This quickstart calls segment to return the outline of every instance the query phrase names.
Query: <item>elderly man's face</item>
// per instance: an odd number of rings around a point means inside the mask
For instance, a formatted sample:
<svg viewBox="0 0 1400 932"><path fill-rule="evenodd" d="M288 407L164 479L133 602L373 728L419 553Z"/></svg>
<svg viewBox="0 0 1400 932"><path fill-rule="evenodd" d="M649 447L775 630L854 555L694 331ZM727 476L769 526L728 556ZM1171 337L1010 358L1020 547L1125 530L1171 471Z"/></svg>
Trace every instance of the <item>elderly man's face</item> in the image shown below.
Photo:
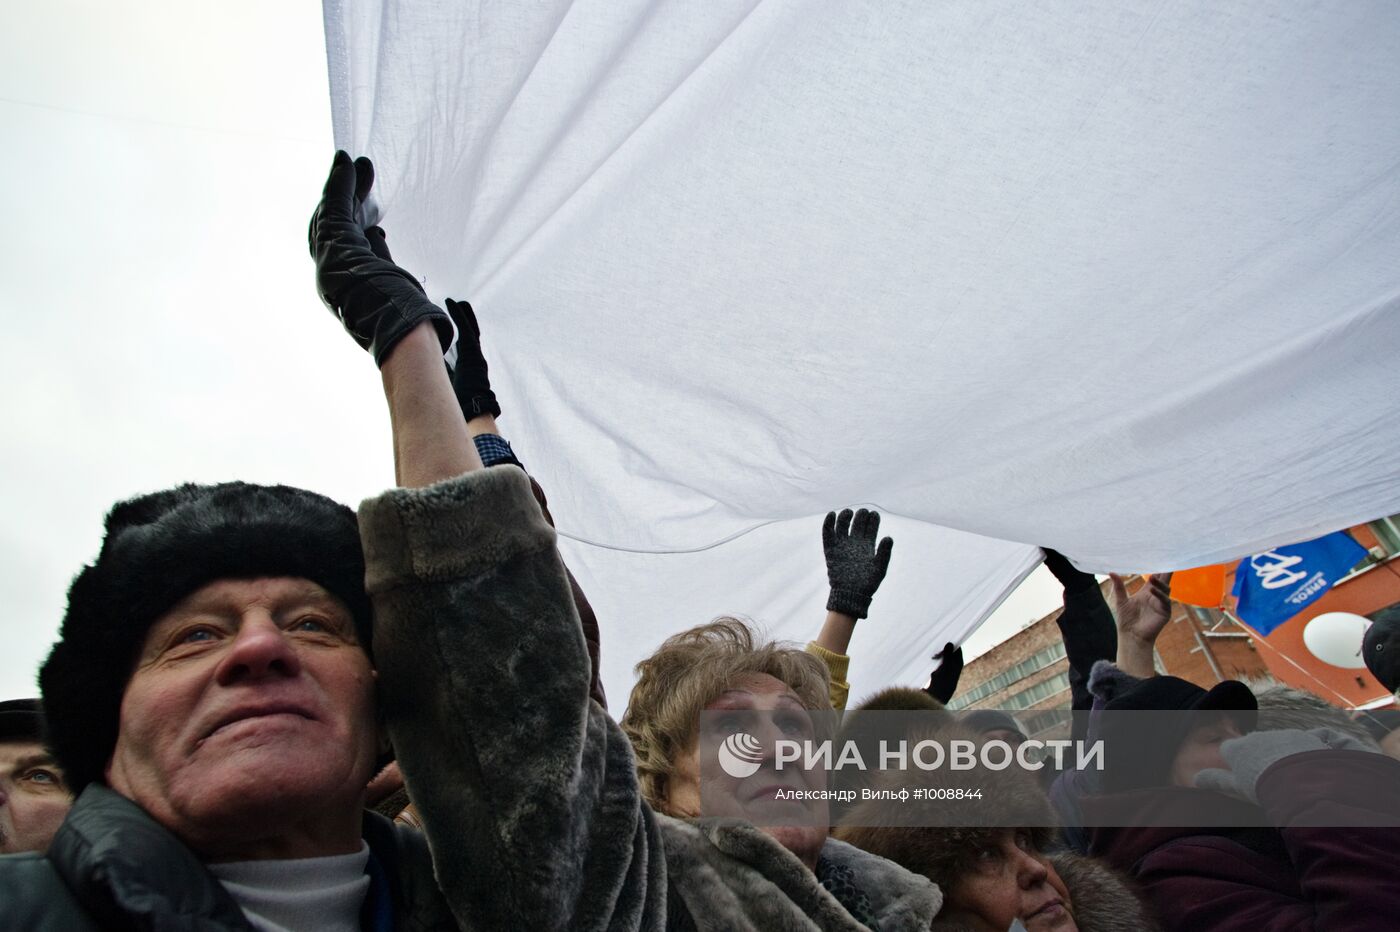
<svg viewBox="0 0 1400 932"><path fill-rule="evenodd" d="M28 851L45 851L71 805L71 799L62 779L61 772L43 746L38 741L16 740L0 740L0 855Z"/></svg>
<svg viewBox="0 0 1400 932"><path fill-rule="evenodd" d="M123 696L118 741L106 774L111 787L139 804L209 860L309 856L358 850L360 807L379 747L373 702L374 674L344 603L305 578L214 581L186 597L150 628Z"/></svg>

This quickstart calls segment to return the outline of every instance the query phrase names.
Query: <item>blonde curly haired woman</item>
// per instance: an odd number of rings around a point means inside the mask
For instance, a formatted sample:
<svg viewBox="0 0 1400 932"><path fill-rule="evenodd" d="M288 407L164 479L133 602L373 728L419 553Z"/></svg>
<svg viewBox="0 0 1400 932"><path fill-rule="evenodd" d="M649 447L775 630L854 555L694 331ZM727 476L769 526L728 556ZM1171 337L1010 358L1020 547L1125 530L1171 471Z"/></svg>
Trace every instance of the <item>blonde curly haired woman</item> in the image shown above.
<svg viewBox="0 0 1400 932"><path fill-rule="evenodd" d="M823 928L927 929L943 900L935 885L890 861L831 838L824 824L760 826L738 818L701 813L700 758L702 712L730 713L740 720L758 721L767 716L781 723L787 715L798 729L807 713L831 710L828 669L819 659L795 647L758 640L746 622L727 616L673 636L636 668L639 676L621 725L633 744L642 794L663 827L671 882L673 914L667 926L685 928L687 921L723 928ZM707 719L724 722L724 714Z"/></svg>

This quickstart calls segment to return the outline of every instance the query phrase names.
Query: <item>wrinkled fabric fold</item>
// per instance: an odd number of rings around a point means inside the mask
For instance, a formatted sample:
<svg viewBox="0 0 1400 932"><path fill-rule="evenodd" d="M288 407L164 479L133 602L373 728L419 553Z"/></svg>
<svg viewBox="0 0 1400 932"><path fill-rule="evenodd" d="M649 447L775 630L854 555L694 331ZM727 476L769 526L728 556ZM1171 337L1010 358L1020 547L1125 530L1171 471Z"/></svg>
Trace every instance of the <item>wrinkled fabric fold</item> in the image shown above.
<svg viewBox="0 0 1400 932"><path fill-rule="evenodd" d="M631 665L667 634L704 619L697 606L648 595L605 605L607 580L630 577L643 562L673 585L728 593L724 610L750 614L782 636L805 641L821 618L817 578L780 556L800 552L820 569L819 517L835 507L874 505L899 543L886 584L852 647L852 688L922 681L932 649L963 637L1031 566L1033 544L1052 546L1089 570L1159 571L1220 562L1400 511L1400 370L1393 363L1400 336L1400 63L1400 16L1381 0L1286 8L1266 2L1125 6L1105 0L1068 5L794 2L647 3L640 0L414 3L325 1L336 144L375 160L385 229L433 298L472 301L506 427L549 492L570 564L608 622L605 680L624 696ZM743 535L765 535L768 563L743 562ZM887 597L900 575L926 577L908 604ZM726 558L650 562L643 556L709 549Z"/></svg>

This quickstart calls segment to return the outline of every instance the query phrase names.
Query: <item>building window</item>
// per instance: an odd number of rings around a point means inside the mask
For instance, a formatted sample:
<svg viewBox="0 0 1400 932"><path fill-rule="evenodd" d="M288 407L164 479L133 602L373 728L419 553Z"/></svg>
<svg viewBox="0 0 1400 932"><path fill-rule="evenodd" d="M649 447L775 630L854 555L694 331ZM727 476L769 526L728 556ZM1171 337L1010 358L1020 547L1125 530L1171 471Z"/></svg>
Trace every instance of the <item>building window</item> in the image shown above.
<svg viewBox="0 0 1400 932"><path fill-rule="evenodd" d="M1019 718L1026 735L1034 737L1042 733L1072 725L1072 713L1067 709L1039 711Z"/></svg>
<svg viewBox="0 0 1400 932"><path fill-rule="evenodd" d="M1004 710L1013 711L1027 708L1069 688L1069 680L1068 673L1062 673L1013 694L998 704Z"/></svg>
<svg viewBox="0 0 1400 932"><path fill-rule="evenodd" d="M946 706L951 710L958 710L966 707L1027 677L1066 656L1065 648L1062 641L1057 642L963 693L954 697Z"/></svg>
<svg viewBox="0 0 1400 932"><path fill-rule="evenodd" d="M1369 522L1368 527L1375 535L1387 557L1400 554L1400 516L1392 516Z"/></svg>

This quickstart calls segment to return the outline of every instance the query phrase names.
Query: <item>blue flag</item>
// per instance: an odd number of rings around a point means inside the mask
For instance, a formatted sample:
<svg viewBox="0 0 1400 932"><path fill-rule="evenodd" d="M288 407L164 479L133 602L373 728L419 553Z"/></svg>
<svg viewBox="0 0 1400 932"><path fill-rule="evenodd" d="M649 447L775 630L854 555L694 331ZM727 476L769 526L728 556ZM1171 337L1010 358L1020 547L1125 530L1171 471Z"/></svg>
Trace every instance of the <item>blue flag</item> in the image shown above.
<svg viewBox="0 0 1400 932"><path fill-rule="evenodd" d="M1235 571L1233 594L1237 600L1237 616L1265 636L1319 598L1366 555L1367 550L1346 533L1339 531L1317 539L1275 549L1243 559Z"/></svg>

